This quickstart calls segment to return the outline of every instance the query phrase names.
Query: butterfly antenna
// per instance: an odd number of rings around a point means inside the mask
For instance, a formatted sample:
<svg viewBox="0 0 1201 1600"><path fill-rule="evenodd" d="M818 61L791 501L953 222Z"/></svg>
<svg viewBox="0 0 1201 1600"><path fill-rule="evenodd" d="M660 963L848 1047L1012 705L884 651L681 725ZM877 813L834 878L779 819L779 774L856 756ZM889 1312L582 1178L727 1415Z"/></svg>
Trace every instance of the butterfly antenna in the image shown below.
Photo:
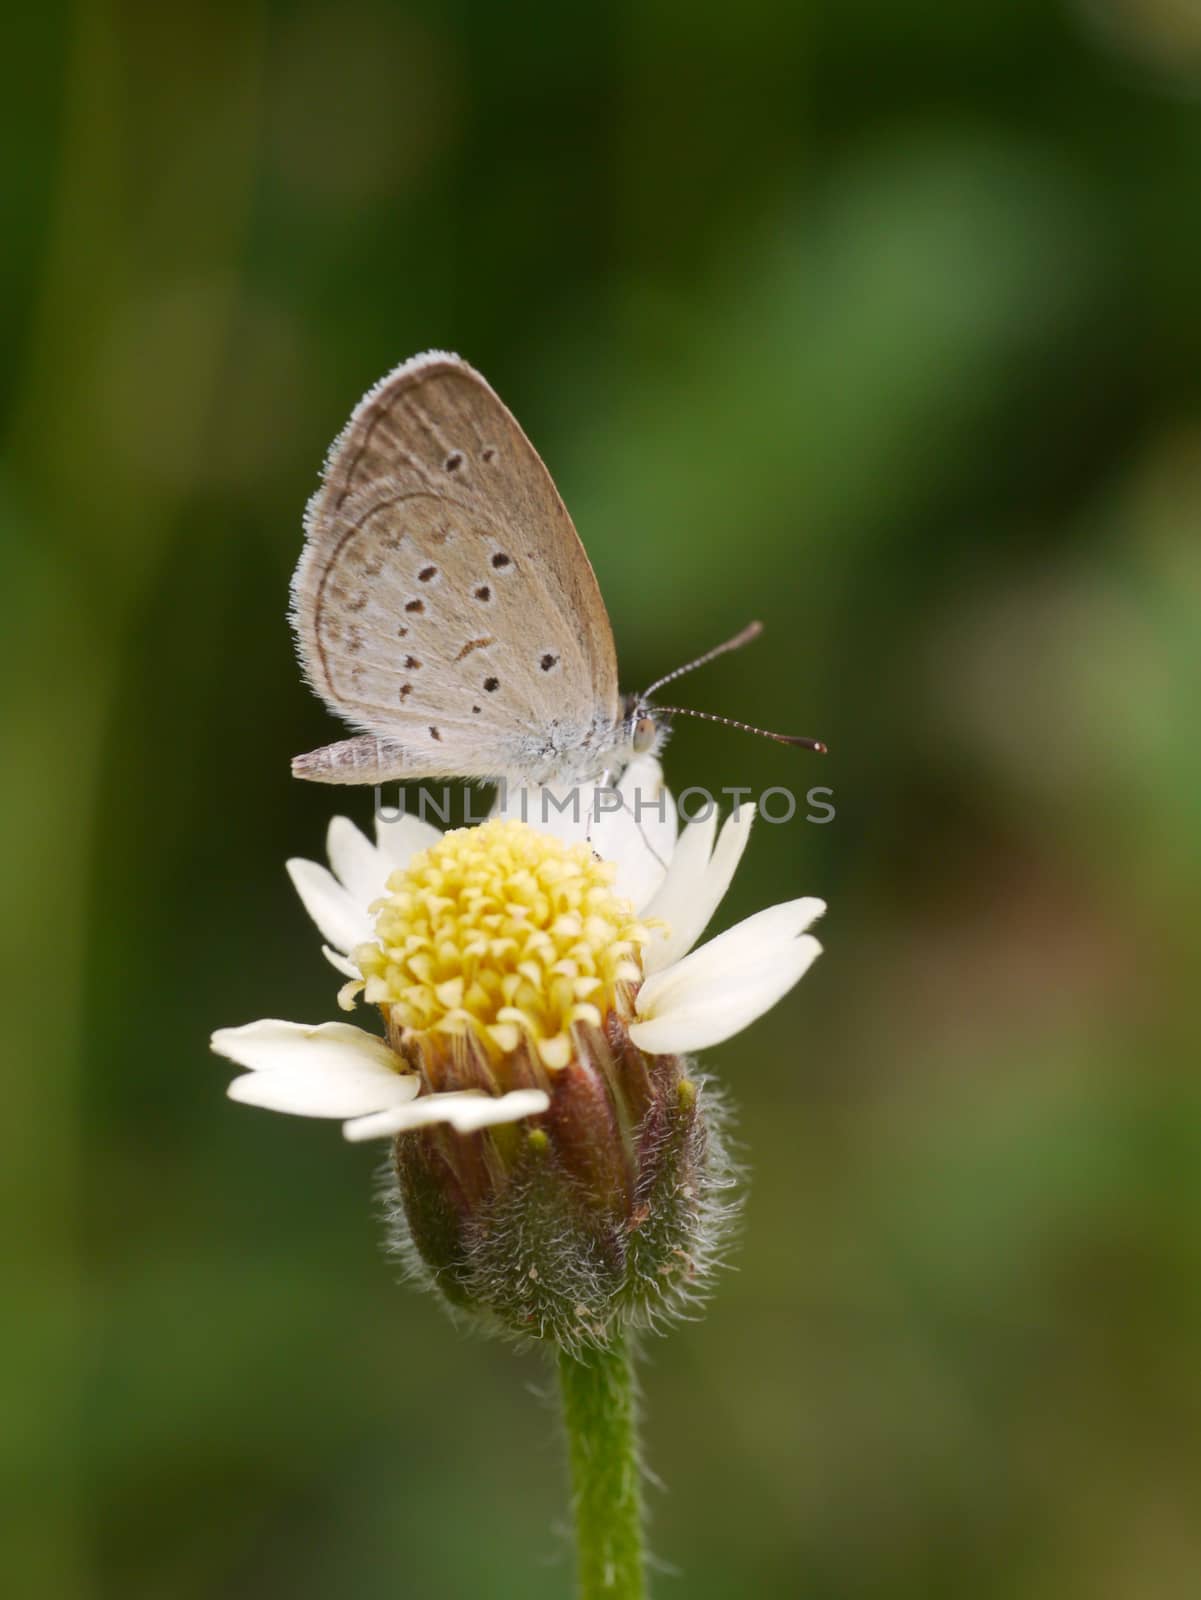
<svg viewBox="0 0 1201 1600"><path fill-rule="evenodd" d="M669 683L722 655L740 648L756 639L763 630L762 622L753 621L732 638L712 648L693 660L669 673L650 685L638 699L645 701L657 690Z"/></svg>
<svg viewBox="0 0 1201 1600"><path fill-rule="evenodd" d="M765 737L786 745L805 748L822 754L829 753L825 743L814 739L771 731L724 716L690 708L656 706L655 713L663 715L686 715Z"/></svg>

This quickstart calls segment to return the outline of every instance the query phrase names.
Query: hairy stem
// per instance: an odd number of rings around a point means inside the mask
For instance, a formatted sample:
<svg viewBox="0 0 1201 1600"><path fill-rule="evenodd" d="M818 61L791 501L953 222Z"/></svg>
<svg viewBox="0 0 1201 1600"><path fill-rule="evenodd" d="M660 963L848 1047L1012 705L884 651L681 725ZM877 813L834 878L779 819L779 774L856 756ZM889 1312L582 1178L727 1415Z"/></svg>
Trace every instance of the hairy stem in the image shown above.
<svg viewBox="0 0 1201 1600"><path fill-rule="evenodd" d="M618 1340L607 1350L591 1350L578 1359L561 1351L558 1366L569 1450L577 1550L580 1600L645 1600L641 1479L632 1366L625 1340Z"/></svg>

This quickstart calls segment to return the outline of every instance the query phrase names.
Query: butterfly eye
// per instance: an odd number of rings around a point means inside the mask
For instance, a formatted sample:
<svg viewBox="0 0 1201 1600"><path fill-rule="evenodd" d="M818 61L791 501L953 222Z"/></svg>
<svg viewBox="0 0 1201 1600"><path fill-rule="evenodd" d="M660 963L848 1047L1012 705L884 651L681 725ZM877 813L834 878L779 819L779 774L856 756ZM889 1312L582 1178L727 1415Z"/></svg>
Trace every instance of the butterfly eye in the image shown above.
<svg viewBox="0 0 1201 1600"><path fill-rule="evenodd" d="M655 721L652 717L643 715L637 718L634 725L632 743L635 754L642 754L652 749L655 743L657 730Z"/></svg>

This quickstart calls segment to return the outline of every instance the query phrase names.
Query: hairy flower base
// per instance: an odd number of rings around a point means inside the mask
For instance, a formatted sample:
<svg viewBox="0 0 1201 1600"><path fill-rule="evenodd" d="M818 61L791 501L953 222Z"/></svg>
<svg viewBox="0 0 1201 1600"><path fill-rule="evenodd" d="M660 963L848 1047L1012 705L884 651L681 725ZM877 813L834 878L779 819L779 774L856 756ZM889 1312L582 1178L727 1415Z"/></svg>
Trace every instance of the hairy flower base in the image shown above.
<svg viewBox="0 0 1201 1600"><path fill-rule="evenodd" d="M650 1327L680 1314L703 1298L733 1220L735 1171L722 1136L727 1114L712 1088L676 1056L648 1056L632 1045L620 1020L611 1014L604 1026L573 1028L576 1049L569 1065L547 1076L533 1049L524 1052L525 1069L515 1060L505 1089L539 1083L549 1088L550 1106L542 1116L469 1135L442 1126L402 1133L394 1142L395 1244L415 1276L440 1291L452 1309L491 1331L522 1339L545 1339L570 1352L608 1344L628 1327Z"/></svg>

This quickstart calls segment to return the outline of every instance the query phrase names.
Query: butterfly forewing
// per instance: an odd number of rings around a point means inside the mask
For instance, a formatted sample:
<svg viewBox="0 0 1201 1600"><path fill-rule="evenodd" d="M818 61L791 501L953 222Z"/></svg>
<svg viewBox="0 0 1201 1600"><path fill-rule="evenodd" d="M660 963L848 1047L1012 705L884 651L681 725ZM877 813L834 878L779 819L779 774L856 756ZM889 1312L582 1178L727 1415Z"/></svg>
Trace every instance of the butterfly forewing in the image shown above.
<svg viewBox="0 0 1201 1600"><path fill-rule="evenodd" d="M481 377L457 357L434 353L406 362L365 397L331 450L320 487L307 510L305 547L293 582L293 621L305 671L327 706L359 729L405 745L411 771L474 776L520 769L544 735L573 737L617 722L619 700L613 639L594 573L546 468L509 411Z"/></svg>

